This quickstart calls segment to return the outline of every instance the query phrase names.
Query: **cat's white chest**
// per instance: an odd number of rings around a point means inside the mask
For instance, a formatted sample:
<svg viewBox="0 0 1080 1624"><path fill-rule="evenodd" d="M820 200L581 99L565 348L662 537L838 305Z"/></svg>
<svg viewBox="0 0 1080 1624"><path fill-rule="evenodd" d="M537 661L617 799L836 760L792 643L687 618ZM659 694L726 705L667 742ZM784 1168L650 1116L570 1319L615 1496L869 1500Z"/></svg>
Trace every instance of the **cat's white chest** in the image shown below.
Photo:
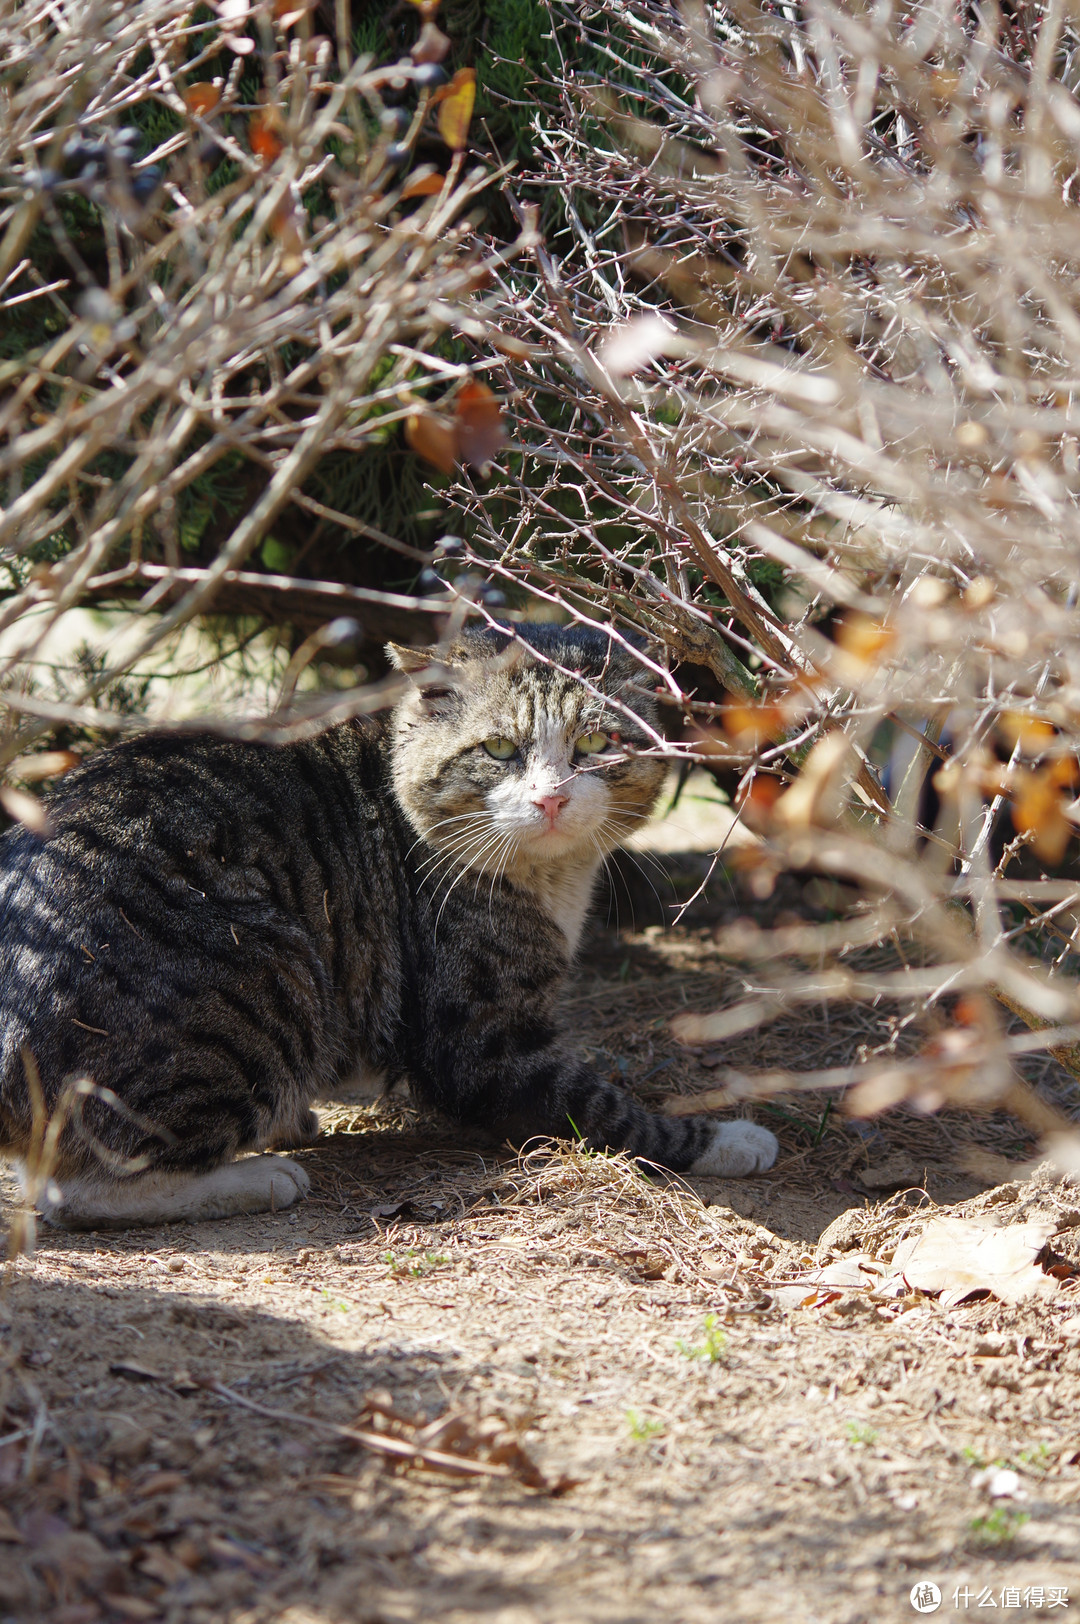
<svg viewBox="0 0 1080 1624"><path fill-rule="evenodd" d="M567 940L571 958L576 953L592 897L598 865L594 860L577 867L562 867L551 872L538 888L538 898L546 913L561 929Z"/></svg>

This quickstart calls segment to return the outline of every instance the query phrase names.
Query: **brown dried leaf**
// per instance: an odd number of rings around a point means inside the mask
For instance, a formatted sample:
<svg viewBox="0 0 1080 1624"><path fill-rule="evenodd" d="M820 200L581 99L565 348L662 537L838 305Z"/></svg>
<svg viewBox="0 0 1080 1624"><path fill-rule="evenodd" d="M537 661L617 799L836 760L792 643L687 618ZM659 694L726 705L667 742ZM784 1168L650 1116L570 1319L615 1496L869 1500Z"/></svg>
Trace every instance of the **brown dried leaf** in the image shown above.
<svg viewBox="0 0 1080 1624"><path fill-rule="evenodd" d="M485 383L471 379L461 390L455 399L455 425L457 456L460 462L482 471L497 454L504 443L505 437L501 407L497 397Z"/></svg>
<svg viewBox="0 0 1080 1624"><path fill-rule="evenodd" d="M931 1221L918 1236L903 1241L894 1253L893 1264L910 1287L930 1293L940 1293L943 1306L954 1306L975 1291L987 1290L1004 1302L1014 1303L1034 1297L1050 1297L1058 1291L1058 1283L1037 1266L1034 1261L1058 1226L1054 1220L1037 1218L999 1228L988 1227L966 1218L944 1217Z"/></svg>
<svg viewBox="0 0 1080 1624"><path fill-rule="evenodd" d="M281 138L281 118L276 108L267 107L254 114L249 121L248 128L249 142L253 153L267 165L273 163L282 152L284 144Z"/></svg>
<svg viewBox="0 0 1080 1624"><path fill-rule="evenodd" d="M457 458L457 445L456 426L429 411L425 410L409 416L405 424L405 438L410 448L444 474L451 475L455 470Z"/></svg>
<svg viewBox="0 0 1080 1624"><path fill-rule="evenodd" d="M429 17L424 22L420 33L409 53L416 64L441 63L451 48L450 38L440 30L433 20Z"/></svg>
<svg viewBox="0 0 1080 1624"><path fill-rule="evenodd" d="M1014 798L1010 809L1012 821L1017 833L1030 835L1030 847L1039 859L1053 866L1062 863L1074 830L1066 811L1066 803L1051 771L1044 769L1037 771L1024 771L1017 774L1014 787Z"/></svg>
<svg viewBox="0 0 1080 1624"><path fill-rule="evenodd" d="M754 704L744 700L725 705L721 717L721 723L726 734L742 749L751 750L776 737L783 731L783 718L778 706L770 703Z"/></svg>
<svg viewBox="0 0 1080 1624"><path fill-rule="evenodd" d="M445 183L445 177L437 172L428 172L410 178L400 193L401 200L406 200L419 196L437 195L442 190Z"/></svg>
<svg viewBox="0 0 1080 1624"><path fill-rule="evenodd" d="M221 102L222 90L219 85L208 82L199 82L186 87L181 93L186 109L194 116L206 118L214 112Z"/></svg>
<svg viewBox="0 0 1080 1624"><path fill-rule="evenodd" d="M136 1621L160 1619L160 1608L155 1604L134 1596L115 1593L103 1593L101 1599L106 1602L110 1609L124 1618Z"/></svg>
<svg viewBox="0 0 1080 1624"><path fill-rule="evenodd" d="M287 30L303 19L309 9L313 9L313 0L274 0L273 13L275 21L281 29Z"/></svg>
<svg viewBox="0 0 1080 1624"><path fill-rule="evenodd" d="M857 667L862 669L873 668L896 641L896 631L886 624L874 620L860 612L850 612L844 616L836 632L836 643Z"/></svg>
<svg viewBox="0 0 1080 1624"><path fill-rule="evenodd" d="M1010 749L1019 748L1020 753L1029 757L1039 756L1057 737L1054 727L1048 721L1017 711L1009 711L1001 713L997 723L997 731Z"/></svg>

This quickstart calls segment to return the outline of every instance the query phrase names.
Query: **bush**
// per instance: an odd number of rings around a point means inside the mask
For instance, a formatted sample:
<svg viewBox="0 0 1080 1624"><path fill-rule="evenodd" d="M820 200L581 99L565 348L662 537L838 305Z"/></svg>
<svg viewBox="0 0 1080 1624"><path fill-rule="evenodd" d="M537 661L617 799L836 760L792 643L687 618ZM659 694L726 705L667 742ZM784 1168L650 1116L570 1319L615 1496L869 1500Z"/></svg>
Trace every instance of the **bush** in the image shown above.
<svg viewBox="0 0 1080 1624"><path fill-rule="evenodd" d="M7 358L0 364L0 545L6 578L3 761L22 753L56 724L99 729L107 720L95 706L126 671L165 671L183 630L210 613L247 646L259 624L293 628L283 655L310 630L333 620L338 645L410 635L433 623L428 603L384 589L386 569L371 571L371 542L391 550L391 568L407 590L427 554L371 522L360 491L347 512L327 504L328 471L392 450L433 389L451 406L490 330L473 291L518 249L477 245L470 216L488 178L466 155L473 87L468 73L450 80L429 51L386 63L315 33L307 6L229 0L214 12L169 0L134 7L91 0L66 10L44 3L18 7L0 22L0 177L0 301ZM90 650L62 696L49 671L58 657L71 678L88 604L121 606L109 622L114 656L102 662ZM418 160L418 142L439 152L438 167ZM264 688L277 657L263 651Z"/></svg>
<svg viewBox="0 0 1080 1624"><path fill-rule="evenodd" d="M506 367L521 449L487 490L460 485L455 498L474 527L473 562L493 567L518 602L639 630L653 642L650 682L684 725L680 753L726 771L762 842L752 857L758 896L783 868L824 872L860 898L857 921L739 945L777 986L756 1008L682 1023L687 1041L713 1042L745 1022L823 995L897 1004L923 1037L914 1056L822 1076L729 1077L716 1103L790 1086L844 1086L855 1111L898 1102L1008 1104L1042 1129L1069 1127L1016 1079L1020 1056L1047 1045L1077 1071L1076 826L1080 818L1080 645L1075 562L1080 542L1080 327L1076 315L1080 109L1072 93L1080 39L1059 10L859 12L734 4L712 11L628 0L617 26L655 56L654 72L632 83L622 69L609 11L582 0L551 0L549 15L611 53L602 76L562 75L560 117L530 184L560 188L571 202L559 255L503 281L505 326L523 348ZM892 938L914 946L914 962L861 975L844 962L854 947ZM1035 1029L1009 1032L1002 1003Z"/></svg>

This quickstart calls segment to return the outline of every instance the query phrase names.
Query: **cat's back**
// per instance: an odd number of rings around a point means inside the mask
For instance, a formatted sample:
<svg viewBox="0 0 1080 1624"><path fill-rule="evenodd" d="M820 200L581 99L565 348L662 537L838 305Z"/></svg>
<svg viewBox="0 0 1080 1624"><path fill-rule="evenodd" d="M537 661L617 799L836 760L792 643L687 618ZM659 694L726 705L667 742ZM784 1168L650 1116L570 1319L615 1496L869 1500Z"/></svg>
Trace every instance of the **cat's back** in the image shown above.
<svg viewBox="0 0 1080 1624"><path fill-rule="evenodd" d="M121 894L154 917L168 915L175 926L199 920L191 898L218 897L223 879L235 880L235 868L247 856L270 868L305 826L303 801L318 791L311 785L305 798L303 782L287 752L206 736L150 734L101 751L68 774L46 803L47 825L41 833L17 826L0 840L0 961L35 921L81 925Z"/></svg>
<svg viewBox="0 0 1080 1624"><path fill-rule="evenodd" d="M23 1043L53 1056L53 1071L63 1071L94 1036L150 1026L180 1012L237 1002L246 993L256 1022L262 1006L305 998L333 1028L335 990L355 978L353 912L349 905L362 873L390 874L394 865L379 859L378 809L381 756L377 737L344 728L298 745L273 746L198 735L146 735L102 751L68 774L47 802L48 826L41 834L19 826L0 839L0 1071L12 1066Z"/></svg>

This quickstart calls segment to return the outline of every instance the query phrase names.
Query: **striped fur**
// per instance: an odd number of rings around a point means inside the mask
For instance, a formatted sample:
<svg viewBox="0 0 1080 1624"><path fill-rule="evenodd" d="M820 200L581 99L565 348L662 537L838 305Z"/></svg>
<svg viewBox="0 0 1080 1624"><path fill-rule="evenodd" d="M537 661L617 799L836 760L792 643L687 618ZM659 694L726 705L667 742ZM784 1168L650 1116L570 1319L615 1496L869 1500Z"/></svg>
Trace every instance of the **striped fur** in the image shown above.
<svg viewBox="0 0 1080 1624"><path fill-rule="evenodd" d="M523 627L536 655L494 633L468 633L444 665L399 649L398 663L412 669L414 691L386 721L338 726L309 741L276 747L201 736L148 735L101 752L68 775L50 802L47 838L18 827L0 846L0 1150L26 1156L34 1122L28 1064L52 1112L72 1079L91 1081L62 1137L56 1184L42 1207L57 1223L101 1227L287 1206L307 1189L302 1168L272 1155L229 1166L241 1152L303 1143L313 1132L312 1101L362 1066L408 1080L419 1102L514 1139L572 1133L678 1168L744 1172L772 1161L771 1136L747 1124L656 1117L597 1075L561 1041L552 1019L601 857L652 808L663 773L640 722L589 692L586 682L648 721L649 705L632 689L639 671L602 636L550 627ZM603 731L620 737L600 756L574 755L574 738ZM514 761L495 761L482 742L497 734L517 745ZM564 803L550 817L534 799L545 793Z"/></svg>

